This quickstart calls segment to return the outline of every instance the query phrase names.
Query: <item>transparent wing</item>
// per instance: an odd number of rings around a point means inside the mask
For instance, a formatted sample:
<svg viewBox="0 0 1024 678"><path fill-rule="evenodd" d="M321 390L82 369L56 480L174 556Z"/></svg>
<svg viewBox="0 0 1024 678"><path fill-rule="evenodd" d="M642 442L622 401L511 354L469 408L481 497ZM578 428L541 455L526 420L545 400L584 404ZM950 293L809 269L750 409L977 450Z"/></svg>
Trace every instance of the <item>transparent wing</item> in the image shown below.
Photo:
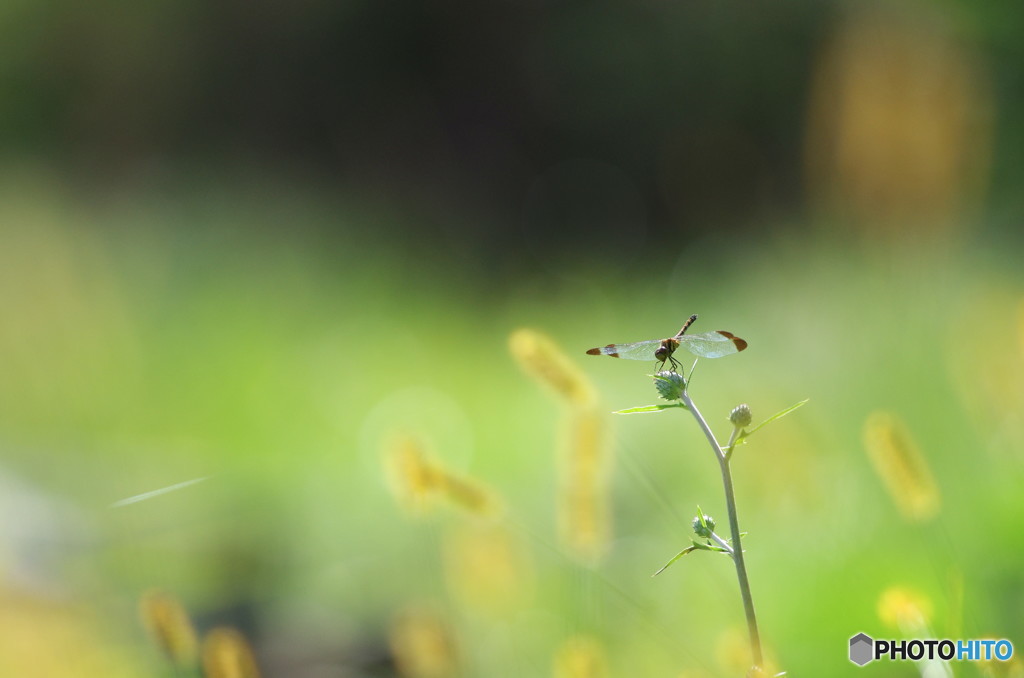
<svg viewBox="0 0 1024 678"><path fill-rule="evenodd" d="M743 350L747 347L747 342L726 331L716 331L699 334L678 336L681 348L696 356L708 358L716 358L736 353Z"/></svg>
<svg viewBox="0 0 1024 678"><path fill-rule="evenodd" d="M656 360L654 354L661 344L661 340L650 340L640 342L625 344L611 344L603 347L593 348L586 352L591 355L605 355L627 359L638 360L648 360L652 361Z"/></svg>

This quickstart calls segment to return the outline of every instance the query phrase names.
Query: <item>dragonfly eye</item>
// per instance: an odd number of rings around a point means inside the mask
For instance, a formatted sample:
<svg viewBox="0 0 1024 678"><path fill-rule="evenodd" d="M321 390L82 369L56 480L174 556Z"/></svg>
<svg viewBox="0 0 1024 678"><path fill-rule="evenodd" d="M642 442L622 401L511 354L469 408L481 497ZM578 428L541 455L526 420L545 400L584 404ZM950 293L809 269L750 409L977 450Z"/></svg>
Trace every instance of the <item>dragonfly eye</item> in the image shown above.
<svg viewBox="0 0 1024 678"><path fill-rule="evenodd" d="M655 351L654 356L656 360L663 362L667 360L669 355L667 348L665 346L661 346Z"/></svg>

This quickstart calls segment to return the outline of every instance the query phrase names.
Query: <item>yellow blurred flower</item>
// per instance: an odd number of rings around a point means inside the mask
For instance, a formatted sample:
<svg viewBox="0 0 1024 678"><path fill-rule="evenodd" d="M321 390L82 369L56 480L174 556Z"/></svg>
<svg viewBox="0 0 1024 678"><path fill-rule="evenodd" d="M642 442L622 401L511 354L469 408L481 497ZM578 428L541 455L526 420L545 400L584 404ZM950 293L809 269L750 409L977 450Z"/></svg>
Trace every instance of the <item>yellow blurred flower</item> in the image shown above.
<svg viewBox="0 0 1024 678"><path fill-rule="evenodd" d="M404 610L395 619L390 630L390 644L400 676L407 678L442 678L458 675L459 667L455 639L447 622L438 614L425 606L413 606Z"/></svg>
<svg viewBox="0 0 1024 678"><path fill-rule="evenodd" d="M936 239L947 238L966 223L964 209L977 199L987 181L991 160L993 104L985 64L963 43L950 38L941 18L919 6L912 13L893 10L893 3L880 5L854 4L818 58L812 83L806 149L808 192L822 206L839 212L875 236L907 230Z"/></svg>
<svg viewBox="0 0 1024 678"><path fill-rule="evenodd" d="M563 642L556 652L554 663L554 678L606 678L609 673L608 664L604 649L596 639L587 636L577 635L570 638Z"/></svg>
<svg viewBox="0 0 1024 678"><path fill-rule="evenodd" d="M402 434L393 437L385 447L387 468L390 484L397 499L413 514L425 513L436 498L443 498L462 509L474 514L484 516L493 516L501 512L501 501L494 492L474 479L450 471L429 456L422 440L414 435Z"/></svg>
<svg viewBox="0 0 1024 678"><path fill-rule="evenodd" d="M900 587L891 587L883 592L878 601L877 612L882 622L908 635L921 634L928 630L932 615L932 605L928 598L917 592Z"/></svg>
<svg viewBox="0 0 1024 678"><path fill-rule="evenodd" d="M885 412L875 412L869 416L865 423L863 432L865 448L877 474L883 481L891 497L906 520L916 522L923 522L935 517L940 509L940 493L925 459L904 425L895 415Z"/></svg>
<svg viewBox="0 0 1024 678"><path fill-rule="evenodd" d="M573 407L589 407L596 401L594 389L590 381L585 375L564 353L555 343L542 333L531 329L519 329L512 333L509 340L510 351L525 371L545 386L551 389Z"/></svg>
<svg viewBox="0 0 1024 678"><path fill-rule="evenodd" d="M562 543L570 553L583 560L590 562L598 560L606 553L611 539L612 525L608 479L610 463L606 437L605 415L593 409L580 409L569 414L569 440L562 466L559 491L559 530Z"/></svg>
<svg viewBox="0 0 1024 678"><path fill-rule="evenodd" d="M220 627L212 630L205 636L203 644L203 661L204 673L207 678L259 678L260 674L251 647L243 635L233 628Z"/></svg>
<svg viewBox="0 0 1024 678"><path fill-rule="evenodd" d="M400 434L393 437L385 446L386 462L390 485L397 499L412 513L419 513L425 511L429 502L436 493L441 483L441 469L428 457L421 439L409 434Z"/></svg>
<svg viewBox="0 0 1024 678"><path fill-rule="evenodd" d="M443 470L439 478L440 492L451 503L470 513L483 517L494 517L501 513L502 504L497 494L474 479Z"/></svg>
<svg viewBox="0 0 1024 678"><path fill-rule="evenodd" d="M176 597L161 591L152 590L143 594L140 600L140 615L153 640L175 666L189 669L195 664L198 644L195 631L185 609Z"/></svg>
<svg viewBox="0 0 1024 678"><path fill-rule="evenodd" d="M512 607L525 605L529 602L532 583L532 568L525 545L504 527L492 525L469 525L461 528L448 538L445 545L445 570L449 586L465 607L495 615L503 614Z"/></svg>
<svg viewBox="0 0 1024 678"><path fill-rule="evenodd" d="M599 560L606 553L611 537L611 514L607 483L609 461L604 414L598 411L596 393L590 381L562 351L545 335L532 329L519 329L512 334L509 342L511 353L529 374L559 395L571 408L563 415L569 430L561 465L558 504L558 521L561 543L572 556L589 563Z"/></svg>

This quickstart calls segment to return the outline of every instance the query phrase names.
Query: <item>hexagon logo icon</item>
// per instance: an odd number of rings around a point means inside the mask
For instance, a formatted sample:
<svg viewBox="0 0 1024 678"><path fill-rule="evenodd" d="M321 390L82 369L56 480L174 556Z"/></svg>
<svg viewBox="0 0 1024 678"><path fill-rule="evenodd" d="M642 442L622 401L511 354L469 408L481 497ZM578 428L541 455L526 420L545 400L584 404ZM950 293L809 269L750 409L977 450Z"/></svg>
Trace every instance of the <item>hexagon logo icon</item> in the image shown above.
<svg viewBox="0 0 1024 678"><path fill-rule="evenodd" d="M849 660L859 666L863 666L873 660L873 639L862 632L851 638L849 642Z"/></svg>

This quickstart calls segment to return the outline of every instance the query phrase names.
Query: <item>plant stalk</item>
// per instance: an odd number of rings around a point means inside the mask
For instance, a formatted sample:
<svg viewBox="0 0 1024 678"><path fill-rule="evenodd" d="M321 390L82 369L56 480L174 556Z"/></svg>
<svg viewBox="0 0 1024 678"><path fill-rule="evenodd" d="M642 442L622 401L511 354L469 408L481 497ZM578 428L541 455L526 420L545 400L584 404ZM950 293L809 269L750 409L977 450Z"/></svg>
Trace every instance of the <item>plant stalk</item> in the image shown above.
<svg viewBox="0 0 1024 678"><path fill-rule="evenodd" d="M722 477L731 533L732 547L732 556L735 566L748 627L751 649L755 667L763 667L763 657L760 638L748 579L745 566L732 479L728 456L719 444L707 423L684 389L681 398L682 402L693 415L712 447L718 460ZM732 438L735 439L736 430ZM731 440L730 451L733 444Z"/></svg>

